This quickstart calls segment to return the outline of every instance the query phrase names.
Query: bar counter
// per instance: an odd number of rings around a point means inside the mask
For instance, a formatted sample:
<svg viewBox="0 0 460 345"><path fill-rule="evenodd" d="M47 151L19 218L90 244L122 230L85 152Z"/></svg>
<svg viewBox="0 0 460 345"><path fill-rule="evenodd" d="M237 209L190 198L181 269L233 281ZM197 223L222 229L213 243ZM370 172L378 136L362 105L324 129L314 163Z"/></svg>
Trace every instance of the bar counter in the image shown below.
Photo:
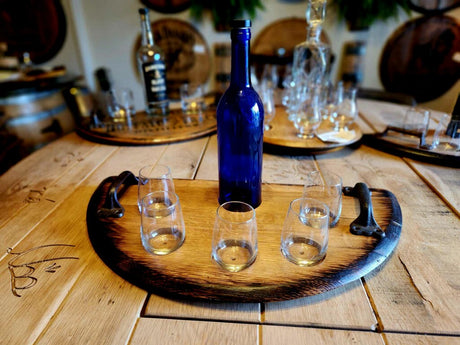
<svg viewBox="0 0 460 345"><path fill-rule="evenodd" d="M425 344L460 345L460 169L427 163L382 152L365 145L355 145L327 153L297 156L264 153L263 184L303 185L306 171L317 169L333 171L342 176L344 186L352 186L358 182L365 182L369 187L390 190L396 197L402 209L403 224L399 243L390 258L377 269L350 284L318 295L278 302L258 303L217 303L204 300L192 301L150 294L124 280L107 267L96 253L89 240L86 222L87 205L96 188L105 178L129 170L137 174L141 166L158 162L171 168L174 179L217 181L217 142L215 134L184 142L149 146L119 146L94 143L70 133L27 157L0 177L0 241L2 245L0 279L0 344L251 344L255 345L352 344L380 345ZM379 132L392 120L389 116L399 105L360 99L358 124L364 134ZM40 260L28 259L33 254L39 255Z"/></svg>

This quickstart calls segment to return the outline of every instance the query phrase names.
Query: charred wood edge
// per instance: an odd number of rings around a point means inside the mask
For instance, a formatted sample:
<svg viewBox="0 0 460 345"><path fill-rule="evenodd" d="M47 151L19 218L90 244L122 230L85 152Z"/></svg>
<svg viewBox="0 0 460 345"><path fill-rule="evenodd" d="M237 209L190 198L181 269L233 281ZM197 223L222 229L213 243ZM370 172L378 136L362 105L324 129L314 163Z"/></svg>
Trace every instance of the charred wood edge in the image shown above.
<svg viewBox="0 0 460 345"><path fill-rule="evenodd" d="M371 188L371 192L389 200L392 217L385 231L385 237L368 244L366 252L359 256L349 265L338 265L330 270L315 276L270 286L261 286L255 283L242 286L223 286L214 281L198 284L183 277L173 278L159 271L155 271L141 262L133 260L130 256L119 249L114 239L124 230L116 224L116 220L110 217L106 218L98 216L97 211L105 203L110 189L118 178L113 176L105 179L97 188L90 200L87 211L87 218L88 234L93 247L96 252L106 265L122 278L148 292L170 298L188 300L205 300L221 302L256 303L289 300L319 294L347 284L360 278L369 273L386 261L398 243L402 226L402 213L396 197L389 191Z"/></svg>
<svg viewBox="0 0 460 345"><path fill-rule="evenodd" d="M457 168L460 168L460 156L447 155L437 152L419 149L398 144L386 140L382 134L365 134L362 139L364 144L377 150L401 157L410 158L416 160L433 164Z"/></svg>
<svg viewBox="0 0 460 345"><path fill-rule="evenodd" d="M352 196L358 198L360 205L360 213L358 217L350 224L350 232L355 235L372 236L378 239L382 239L385 235L385 234L377 223L374 217L370 191L368 187L365 183L359 182L361 183L356 183L354 187L344 187L343 190L344 195L348 196Z"/></svg>

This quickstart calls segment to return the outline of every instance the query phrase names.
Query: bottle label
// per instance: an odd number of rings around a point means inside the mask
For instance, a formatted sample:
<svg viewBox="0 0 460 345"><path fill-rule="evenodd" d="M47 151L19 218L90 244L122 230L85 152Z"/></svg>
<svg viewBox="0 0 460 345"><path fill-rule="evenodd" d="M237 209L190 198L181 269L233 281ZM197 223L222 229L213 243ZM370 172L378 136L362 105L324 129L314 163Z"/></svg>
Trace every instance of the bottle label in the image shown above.
<svg viewBox="0 0 460 345"><path fill-rule="evenodd" d="M157 61L153 62L143 63L142 68L143 72L147 97L148 102L156 102L163 101L167 99L166 89L166 67L163 61Z"/></svg>

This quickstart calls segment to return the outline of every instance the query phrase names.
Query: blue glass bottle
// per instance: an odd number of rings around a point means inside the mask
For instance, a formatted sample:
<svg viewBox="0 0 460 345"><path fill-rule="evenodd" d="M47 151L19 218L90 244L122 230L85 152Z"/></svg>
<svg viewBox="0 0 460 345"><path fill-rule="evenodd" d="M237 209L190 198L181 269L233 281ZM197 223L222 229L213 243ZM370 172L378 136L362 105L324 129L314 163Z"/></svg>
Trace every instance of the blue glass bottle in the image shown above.
<svg viewBox="0 0 460 345"><path fill-rule="evenodd" d="M255 208L260 205L261 201L262 164L263 142L263 124L264 112L261 99L251 85L249 69L249 51L251 32L250 34L251 20L234 20L232 24L231 37L232 42L231 75L230 85L220 100L217 109L217 130L219 174L219 203L233 200L246 202Z"/></svg>

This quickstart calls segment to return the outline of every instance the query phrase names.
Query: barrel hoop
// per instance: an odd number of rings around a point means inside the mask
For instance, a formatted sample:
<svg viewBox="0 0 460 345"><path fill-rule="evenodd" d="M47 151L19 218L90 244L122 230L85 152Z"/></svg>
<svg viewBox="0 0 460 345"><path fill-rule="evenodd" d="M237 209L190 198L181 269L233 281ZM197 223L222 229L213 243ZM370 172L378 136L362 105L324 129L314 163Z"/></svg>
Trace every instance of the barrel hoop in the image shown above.
<svg viewBox="0 0 460 345"><path fill-rule="evenodd" d="M48 91L38 92L33 93L17 95L18 96L12 96L4 98L0 98L0 105L6 106L11 105L19 105L32 102L35 101L51 96L57 92L59 91L57 90L52 90Z"/></svg>
<svg viewBox="0 0 460 345"><path fill-rule="evenodd" d="M64 102L64 104L49 110L36 113L31 115L12 118L8 120L7 121L7 125L10 126L17 126L21 125L30 124L38 121L44 119L54 116L62 112L67 109L67 106Z"/></svg>

